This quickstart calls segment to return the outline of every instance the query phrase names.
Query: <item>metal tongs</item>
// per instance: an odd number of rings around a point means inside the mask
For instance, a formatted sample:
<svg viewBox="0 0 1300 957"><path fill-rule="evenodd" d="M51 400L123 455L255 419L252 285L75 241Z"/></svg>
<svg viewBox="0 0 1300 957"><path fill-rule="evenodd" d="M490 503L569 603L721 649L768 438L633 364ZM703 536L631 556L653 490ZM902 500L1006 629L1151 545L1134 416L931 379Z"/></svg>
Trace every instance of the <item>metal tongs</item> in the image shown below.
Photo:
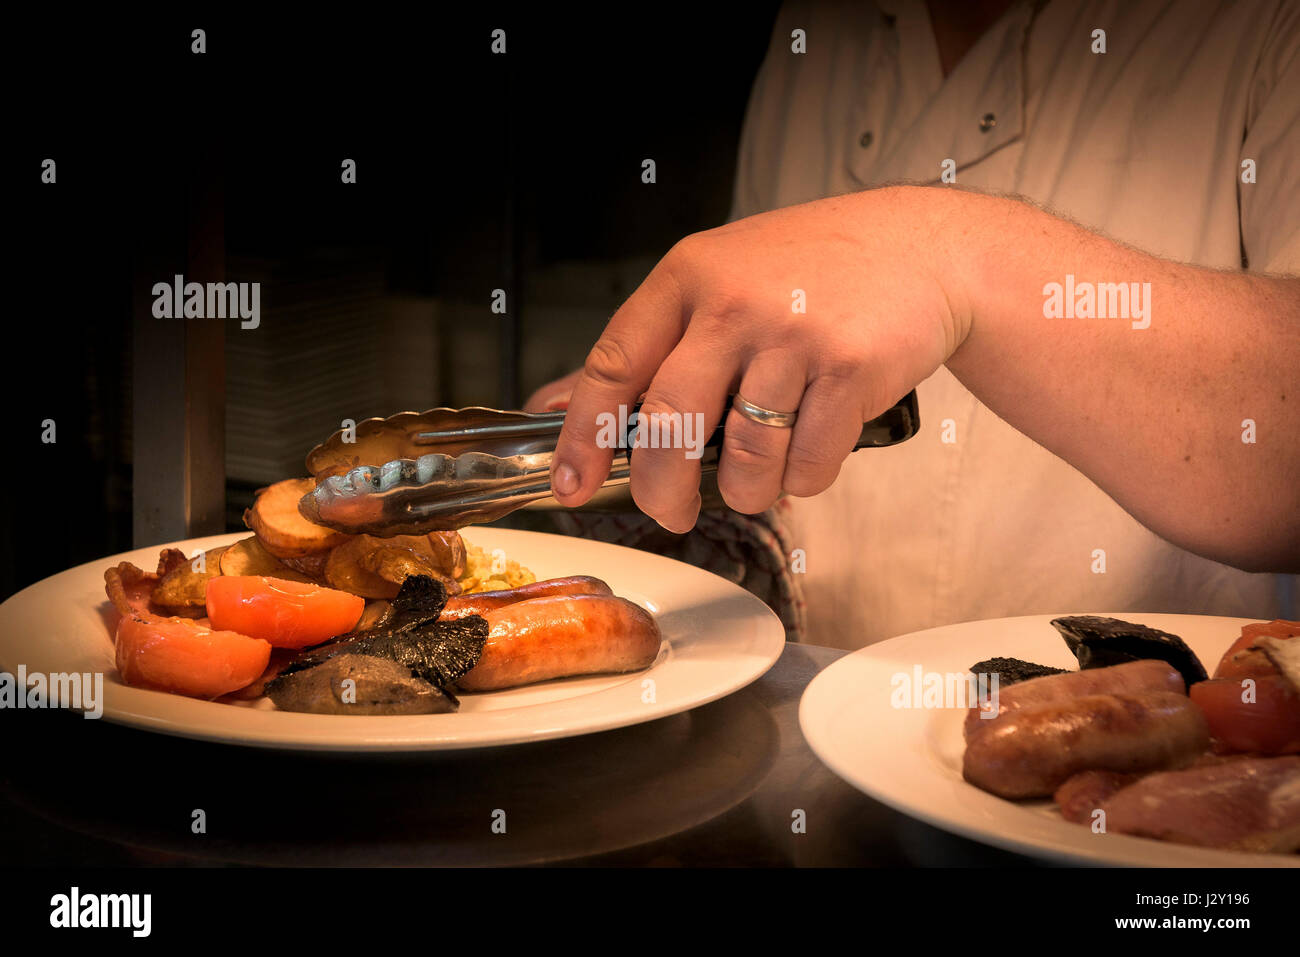
<svg viewBox="0 0 1300 957"><path fill-rule="evenodd" d="M561 412L535 414L473 407L398 413L385 419L372 418L337 432L307 455L307 469L317 480L317 487L300 500L299 509L311 521L340 531L387 537L458 529L467 525L494 521L522 507L559 509L550 491L550 463L566 413ZM629 415L607 479L583 509L595 511L633 511L630 489L630 455L635 452L635 420ZM916 395L914 390L877 418L865 423L855 449L892 446L916 434L919 422ZM700 460L703 477L701 491L705 508L722 504L715 480L724 427L717 427L704 444Z"/></svg>

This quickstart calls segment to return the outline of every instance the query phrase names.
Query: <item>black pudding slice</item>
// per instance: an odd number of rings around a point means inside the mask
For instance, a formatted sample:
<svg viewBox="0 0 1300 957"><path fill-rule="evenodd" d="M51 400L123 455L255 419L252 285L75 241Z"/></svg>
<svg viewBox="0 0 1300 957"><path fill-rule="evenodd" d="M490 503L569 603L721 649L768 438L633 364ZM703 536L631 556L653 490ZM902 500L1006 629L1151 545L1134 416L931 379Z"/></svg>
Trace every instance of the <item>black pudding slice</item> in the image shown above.
<svg viewBox="0 0 1300 957"><path fill-rule="evenodd" d="M1194 653L1181 638L1154 628L1117 619L1094 616L1072 616L1055 619L1050 623L1058 630L1077 659L1081 670L1105 667L1143 659L1164 660L1179 671L1188 687L1207 678L1207 672Z"/></svg>
<svg viewBox="0 0 1300 957"><path fill-rule="evenodd" d="M974 675L989 674L999 674L999 686L1002 687L1022 681L1054 674L1064 673L1065 669L1042 665L1018 659L1005 657L997 657L974 663L969 669Z"/></svg>

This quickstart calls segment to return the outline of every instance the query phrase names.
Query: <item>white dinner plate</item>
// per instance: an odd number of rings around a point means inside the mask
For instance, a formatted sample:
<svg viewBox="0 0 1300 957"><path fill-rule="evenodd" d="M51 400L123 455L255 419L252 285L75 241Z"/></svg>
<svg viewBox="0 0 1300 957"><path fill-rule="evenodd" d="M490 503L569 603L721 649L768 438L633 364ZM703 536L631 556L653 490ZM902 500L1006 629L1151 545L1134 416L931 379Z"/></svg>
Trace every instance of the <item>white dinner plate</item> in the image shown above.
<svg viewBox="0 0 1300 957"><path fill-rule="evenodd" d="M765 673L784 650L784 629L773 612L749 591L693 566L643 551L570 537L487 527L467 529L465 540L490 552L499 548L543 579L584 574L603 578L617 594L643 606L657 618L665 641L651 668L630 674L563 679L500 692L462 695L457 713L413 716L341 716L280 712L264 698L252 708L125 686L116 673L103 570L123 560L153 571L161 545L81 565L32 585L0 605L0 667L11 673L24 664L28 674L103 672L104 720L170 734L251 746L340 751L434 751L511 744L590 733L635 724L685 711L735 692ZM247 532L171 543L188 555L247 537Z"/></svg>
<svg viewBox="0 0 1300 957"><path fill-rule="evenodd" d="M1012 802L975 788L962 779L964 708L894 707L894 690L914 686L916 673L965 674L971 664L993 657L1011 657L1073 670L1078 664L1049 620L1060 615L1043 615L957 624L904 635L862 649L836 661L812 681L801 698L800 726L812 750L832 771L868 795L904 813L963 836L1017 852L1062 863L1146 866L1297 866L1296 855L1251 854L1201 848L1124 835L1094 833L1090 827L1065 821L1050 800ZM1151 626L1182 637L1210 672L1250 619L1128 613L1108 616Z"/></svg>

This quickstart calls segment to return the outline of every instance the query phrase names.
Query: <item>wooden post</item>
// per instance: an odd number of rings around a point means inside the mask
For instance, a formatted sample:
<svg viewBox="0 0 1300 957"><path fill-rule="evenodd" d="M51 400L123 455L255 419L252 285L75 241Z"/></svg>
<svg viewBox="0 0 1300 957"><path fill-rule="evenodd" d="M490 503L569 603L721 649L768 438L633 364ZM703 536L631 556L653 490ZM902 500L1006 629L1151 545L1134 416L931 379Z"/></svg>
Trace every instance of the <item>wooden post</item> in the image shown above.
<svg viewBox="0 0 1300 957"><path fill-rule="evenodd" d="M225 366L224 339L230 318L154 318L152 285L183 273L186 282L220 282L225 280L224 196L220 158L210 153L197 160L189 175L187 207L176 210L160 195L156 213L142 212L149 220L137 225L143 240L137 252L133 294L133 537L136 548L225 531Z"/></svg>

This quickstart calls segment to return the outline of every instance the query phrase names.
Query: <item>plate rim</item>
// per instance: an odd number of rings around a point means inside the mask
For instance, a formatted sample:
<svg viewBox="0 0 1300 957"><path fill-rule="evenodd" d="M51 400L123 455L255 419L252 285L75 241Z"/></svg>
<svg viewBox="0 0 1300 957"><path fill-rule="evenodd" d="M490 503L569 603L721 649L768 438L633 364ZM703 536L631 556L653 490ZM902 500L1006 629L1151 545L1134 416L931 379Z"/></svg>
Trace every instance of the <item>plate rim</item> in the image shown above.
<svg viewBox="0 0 1300 957"><path fill-rule="evenodd" d="M356 716L287 714L319 724L366 721L365 730L343 739L325 732L305 736L302 731L223 730L202 721L198 727L161 713L133 695L165 695L167 701L221 708L256 714L277 713L121 685L116 678L114 688L132 694L135 705L106 707L100 720L139 730L219 744L295 752L371 754L430 753L503 747L611 731L680 714L738 692L763 676L778 660L786 645L784 625L769 607L746 589L706 570L656 553L589 539L528 530L476 526L464 531L470 543L490 549L487 539L505 538L500 547L511 553L510 539L544 548L548 539L602 552L624 553L638 562L667 563L721 597L746 604L754 631L740 639L744 646L727 681L715 680L706 692L689 692L638 710L626 709L611 716L584 719L570 715L562 721L546 720L547 712L563 718L566 708L581 711L601 696L618 694L623 687L675 661L678 668L690 667L689 655L680 654L679 648L690 649L666 637L658 661L647 670L620 675L579 677L559 681L608 680L613 684L582 694L505 709L443 715L405 716ZM22 652L5 641L5 627L38 593L66 575L71 580L123 561L141 562L140 553L152 555L165 548L179 548L190 554L250 537L251 532L230 532L147 546L84 562L32 583L0 603L0 668L10 667L8 659ZM416 727L432 718L464 719L471 714L499 716L474 721L484 729L468 734L453 727L432 735ZM526 709L540 709L530 727L509 731L491 731L491 724L507 714ZM632 600L652 604L652 612L663 614L662 604L652 596L632 589Z"/></svg>

